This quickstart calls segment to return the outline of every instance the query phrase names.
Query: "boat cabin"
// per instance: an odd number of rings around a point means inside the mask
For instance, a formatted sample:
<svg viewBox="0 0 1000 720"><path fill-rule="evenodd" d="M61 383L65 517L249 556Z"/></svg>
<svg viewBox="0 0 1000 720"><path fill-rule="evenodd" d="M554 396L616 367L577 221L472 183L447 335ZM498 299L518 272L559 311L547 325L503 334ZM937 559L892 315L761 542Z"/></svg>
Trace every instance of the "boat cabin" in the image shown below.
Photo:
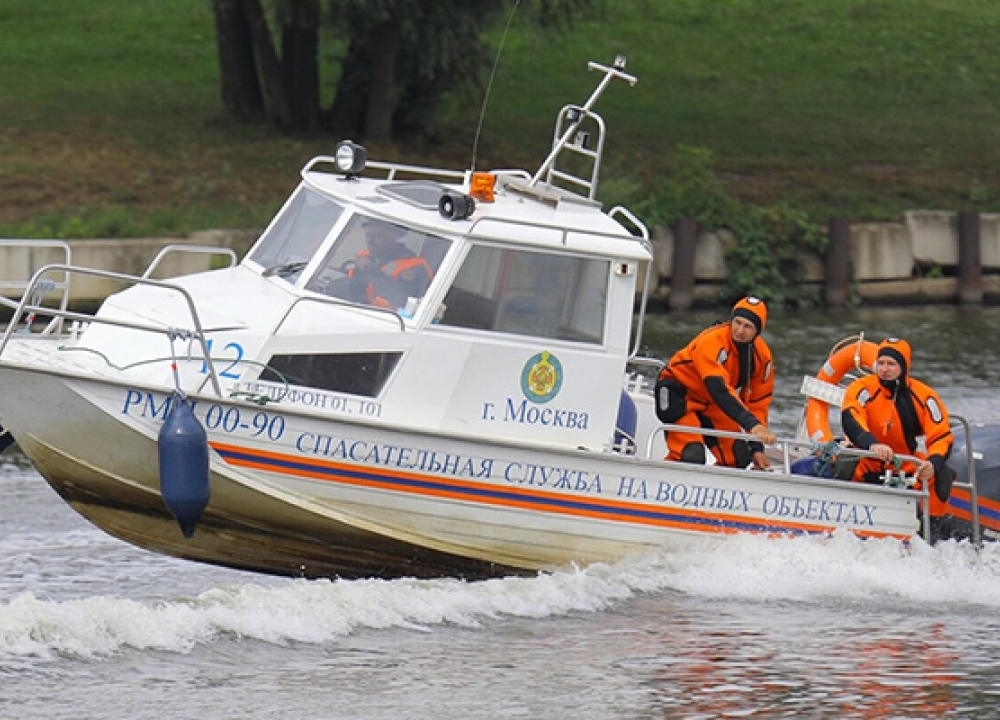
<svg viewBox="0 0 1000 720"><path fill-rule="evenodd" d="M346 141L335 156L314 158L303 169L301 183L239 266L171 280L189 292L201 315L216 370L225 390L243 392L311 412L353 416L353 420L406 426L414 430L532 441L573 448L607 449L613 441L632 334L638 278L653 256L645 228L622 207L605 213L595 198L597 171L581 179L558 170L557 160L567 145L577 152L589 153L583 141L572 142L582 123L597 117L583 107L560 115L551 159L536 178L523 171L461 172L357 161L361 148ZM110 298L99 312L105 319L184 326L188 311L180 295L164 303L161 288L137 286ZM122 329L94 324L80 342L126 366L130 354L148 358L150 338L136 332L135 347L122 347ZM186 388L205 380L209 366L194 348L180 370ZM166 368L139 364L133 372L162 382ZM561 176L586 185L586 195L560 186ZM178 355L159 337L163 357ZM144 295L158 292L157 303Z"/></svg>

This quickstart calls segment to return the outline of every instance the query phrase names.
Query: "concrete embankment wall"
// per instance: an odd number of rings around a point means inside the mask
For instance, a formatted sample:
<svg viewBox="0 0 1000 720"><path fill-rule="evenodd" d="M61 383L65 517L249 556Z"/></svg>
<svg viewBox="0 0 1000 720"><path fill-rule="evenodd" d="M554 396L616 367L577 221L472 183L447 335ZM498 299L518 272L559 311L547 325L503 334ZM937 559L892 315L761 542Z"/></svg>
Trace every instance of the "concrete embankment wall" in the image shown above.
<svg viewBox="0 0 1000 720"><path fill-rule="evenodd" d="M906 304L957 302L960 283L955 270L960 260L957 214L934 211L910 211L900 223L854 223L850 225L850 251L852 291L864 304L876 302ZM162 249L169 245L190 245L232 248L241 258L257 236L257 232L217 230L194 234L187 238L93 239L68 241L75 265L140 276ZM737 239L725 232L698 234L694 254L694 302L700 305L712 305L724 300L727 271L724 255L726 247ZM8 297L19 298L22 292L13 285L26 280L43 265L65 262L62 252L52 249L0 246L0 291ZM1000 303L1000 215L983 215L980 221L980 251L984 302ZM656 255L653 300L669 301L673 270L674 234L671 228L656 227L653 239ZM161 264L154 276L161 278L197 272L219 266L221 258L203 254L173 253ZM91 305L122 288L119 283L101 278L74 276L71 281L71 304ZM824 265L820 260L808 257L803 283L821 297L824 278Z"/></svg>
<svg viewBox="0 0 1000 720"><path fill-rule="evenodd" d="M912 211L905 213L903 222L850 223L849 249L852 284L852 291L863 304L878 302L904 304L957 302L959 297L959 234L957 213L938 211ZM694 260L694 300L696 304L715 304L724 292L727 270L724 256L726 248L737 241L730 232L722 231L717 233L700 233L696 241ZM1000 214L979 215L979 243L983 302L1000 303ZM673 228L657 227L654 236L658 279L653 298L669 301L673 273L674 233ZM809 256L806 260L802 283L818 297L822 296L825 267L821 260Z"/></svg>

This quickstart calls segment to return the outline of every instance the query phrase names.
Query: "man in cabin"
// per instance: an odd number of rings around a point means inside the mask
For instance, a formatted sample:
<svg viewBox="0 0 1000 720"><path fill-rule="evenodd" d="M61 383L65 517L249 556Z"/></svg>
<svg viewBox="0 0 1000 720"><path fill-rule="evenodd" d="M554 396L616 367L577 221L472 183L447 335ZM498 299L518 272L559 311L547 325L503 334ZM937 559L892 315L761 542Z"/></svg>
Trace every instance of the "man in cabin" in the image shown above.
<svg viewBox="0 0 1000 720"><path fill-rule="evenodd" d="M879 345L874 374L858 378L848 386L842 404L842 426L847 437L855 447L875 453L875 458L861 458L852 476L853 481L882 484L884 471L894 461L896 453L911 455L921 459L918 464L902 463L901 470L915 474L920 486L924 483L931 483L930 514L935 517L943 515L955 476L954 472L946 463L954 443L946 408L935 391L925 384L910 377L911 349L907 341L889 337Z"/></svg>
<svg viewBox="0 0 1000 720"><path fill-rule="evenodd" d="M754 441L721 437L674 429L667 432L668 459L703 464L706 460L705 446L709 447L719 465L745 468L752 464L757 470L771 467L762 445L776 443L776 437L766 424L774 386L771 349L760 336L766 323L767 311L765 303L754 297L746 297L735 304L729 322L717 324L703 331L673 357L660 373L656 387L656 413L662 423L753 434Z"/></svg>
<svg viewBox="0 0 1000 720"><path fill-rule="evenodd" d="M424 258L415 255L400 240L402 229L384 222L369 219L364 221L365 247L358 253L352 268L348 272L352 287L354 299L376 306L396 310L405 306L409 297L419 298L423 296L433 276L433 272Z"/></svg>

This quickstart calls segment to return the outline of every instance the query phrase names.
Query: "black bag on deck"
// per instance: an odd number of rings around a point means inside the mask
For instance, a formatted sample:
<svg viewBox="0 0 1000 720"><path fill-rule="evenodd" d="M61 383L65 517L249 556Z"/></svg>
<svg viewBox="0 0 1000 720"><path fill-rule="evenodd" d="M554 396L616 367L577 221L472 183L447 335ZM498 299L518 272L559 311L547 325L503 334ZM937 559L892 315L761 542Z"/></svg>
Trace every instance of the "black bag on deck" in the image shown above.
<svg viewBox="0 0 1000 720"><path fill-rule="evenodd" d="M667 424L674 423L686 414L687 410L686 395L686 388L671 378L657 380L655 387L655 411L660 421Z"/></svg>

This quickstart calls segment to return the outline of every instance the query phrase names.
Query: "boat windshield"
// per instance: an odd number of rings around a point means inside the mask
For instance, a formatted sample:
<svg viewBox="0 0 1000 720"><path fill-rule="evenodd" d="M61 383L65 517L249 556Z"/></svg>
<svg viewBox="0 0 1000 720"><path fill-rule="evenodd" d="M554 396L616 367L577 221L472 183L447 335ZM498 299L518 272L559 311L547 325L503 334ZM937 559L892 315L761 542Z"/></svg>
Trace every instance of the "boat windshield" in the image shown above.
<svg viewBox="0 0 1000 720"><path fill-rule="evenodd" d="M357 213L347 224L320 267L306 285L306 289L329 296L364 304L396 310L405 316L411 316L415 313L451 244L447 239Z"/></svg>
<svg viewBox="0 0 1000 720"><path fill-rule="evenodd" d="M278 276L294 283L345 211L342 206L303 185L294 195L255 247L249 258L264 267L264 274Z"/></svg>

